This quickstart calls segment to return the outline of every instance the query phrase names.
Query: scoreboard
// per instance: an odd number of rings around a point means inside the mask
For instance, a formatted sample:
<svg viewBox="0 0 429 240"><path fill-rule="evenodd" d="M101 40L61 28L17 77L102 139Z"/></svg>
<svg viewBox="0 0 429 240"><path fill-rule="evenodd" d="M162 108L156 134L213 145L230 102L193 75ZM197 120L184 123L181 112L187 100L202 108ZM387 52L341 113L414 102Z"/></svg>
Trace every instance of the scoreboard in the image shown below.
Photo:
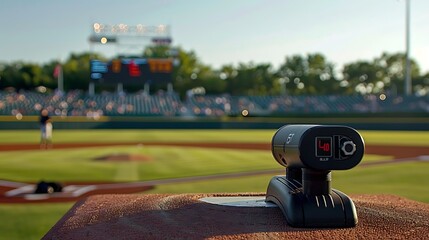
<svg viewBox="0 0 429 240"><path fill-rule="evenodd" d="M172 75L173 65L171 59L154 59L132 58L123 58L121 59L114 59L108 62L97 60L91 60L90 64L91 74L91 79L100 83L113 84L121 83L126 84L141 85L147 83L151 84L166 83L170 83L172 80Z"/></svg>

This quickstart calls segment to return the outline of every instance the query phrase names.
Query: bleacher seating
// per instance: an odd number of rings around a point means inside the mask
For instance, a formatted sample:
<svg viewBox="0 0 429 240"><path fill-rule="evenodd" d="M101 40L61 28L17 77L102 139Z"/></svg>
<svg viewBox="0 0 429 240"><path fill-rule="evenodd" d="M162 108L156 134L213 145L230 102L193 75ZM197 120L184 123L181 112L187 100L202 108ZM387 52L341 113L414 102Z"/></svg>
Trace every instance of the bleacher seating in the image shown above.
<svg viewBox="0 0 429 240"><path fill-rule="evenodd" d="M189 96L184 102L179 98L178 94L162 92L152 95L148 95L143 92L118 94L105 92L91 96L81 91L76 90L65 93L56 92L52 93L44 93L25 91L16 92L0 91L0 115L38 115L42 108L47 108L51 116L86 116L90 118L96 118L102 116L188 116L217 117L233 115L239 115L245 109L258 116L297 114L352 113L360 114L371 113L429 113L429 96L420 97L414 96L388 96L383 100L377 95L359 95L345 96L341 95L317 96L231 96L227 94L217 95L197 95Z"/></svg>
<svg viewBox="0 0 429 240"><path fill-rule="evenodd" d="M80 91L72 91L64 94L59 93L45 94L33 92L24 92L16 93L0 92L0 115L15 115L19 113L23 115L39 115L40 109L45 108L54 116L86 116L92 118L96 118L100 116L174 116L179 114L182 104L177 94L168 94L148 95L141 93L126 94L106 93L98 94L91 96Z"/></svg>

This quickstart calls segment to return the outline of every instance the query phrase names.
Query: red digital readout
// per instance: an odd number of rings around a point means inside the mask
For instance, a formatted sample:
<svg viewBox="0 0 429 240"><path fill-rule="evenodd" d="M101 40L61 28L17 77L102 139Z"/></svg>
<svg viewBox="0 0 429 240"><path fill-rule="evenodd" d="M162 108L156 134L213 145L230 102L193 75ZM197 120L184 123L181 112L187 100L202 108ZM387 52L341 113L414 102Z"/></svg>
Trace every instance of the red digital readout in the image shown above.
<svg viewBox="0 0 429 240"><path fill-rule="evenodd" d="M129 75L132 77L137 77L141 76L141 72L139 66L133 61L132 60L129 64L128 68L129 72Z"/></svg>
<svg viewBox="0 0 429 240"><path fill-rule="evenodd" d="M326 152L330 152L330 143L322 143L321 139L320 141L319 139L318 144L319 149L321 149Z"/></svg>
<svg viewBox="0 0 429 240"><path fill-rule="evenodd" d="M330 137L316 137L316 157L331 157L332 155L332 138Z"/></svg>

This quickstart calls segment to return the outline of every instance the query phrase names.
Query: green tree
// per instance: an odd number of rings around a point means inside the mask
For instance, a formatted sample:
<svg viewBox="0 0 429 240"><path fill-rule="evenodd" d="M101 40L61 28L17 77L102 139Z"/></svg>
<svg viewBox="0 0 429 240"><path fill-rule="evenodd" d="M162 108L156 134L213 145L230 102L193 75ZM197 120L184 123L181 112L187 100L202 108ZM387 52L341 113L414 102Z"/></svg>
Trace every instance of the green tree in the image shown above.
<svg viewBox="0 0 429 240"><path fill-rule="evenodd" d="M275 77L273 73L271 64L260 64L256 65L251 62L247 64L241 62L236 69L231 65L226 65L221 68L221 73L224 77L227 83L226 91L233 95L265 95L272 92L275 84L274 81Z"/></svg>
<svg viewBox="0 0 429 240"><path fill-rule="evenodd" d="M212 70L211 67L207 66L200 66L200 70L195 84L199 84L205 88L207 94L220 94L225 93L226 87L226 81L222 79L221 78L219 74L215 71Z"/></svg>
<svg viewBox="0 0 429 240"><path fill-rule="evenodd" d="M404 93L404 83L405 55L401 53L392 54L385 53L371 61L359 61L347 64L343 67L343 79L341 83L342 86L347 86L347 93L373 94L384 92L389 92L395 95ZM419 79L419 66L415 61L411 59L411 71L413 79Z"/></svg>
<svg viewBox="0 0 429 240"><path fill-rule="evenodd" d="M301 89L305 86L301 84L299 86L301 79L305 77L307 72L306 59L300 55L294 55L290 57L286 57L285 61L280 67L278 71L279 76L284 79L285 89L288 94L297 94L301 87Z"/></svg>
<svg viewBox="0 0 429 240"><path fill-rule="evenodd" d="M429 72L425 74L413 79L413 91L416 95L421 96L428 95L429 93Z"/></svg>
<svg viewBox="0 0 429 240"><path fill-rule="evenodd" d="M0 73L0 85L2 89L9 87L20 88L24 87L20 80L21 76L20 71L22 64L21 62L16 62L14 63L6 64L2 64L1 70Z"/></svg>
<svg viewBox="0 0 429 240"><path fill-rule="evenodd" d="M56 89L58 84L57 78L56 78L53 76L56 65L57 67L58 62L56 61L50 61L50 62L43 65L42 68L43 73L44 77L43 83L42 85L50 89Z"/></svg>
<svg viewBox="0 0 429 240"><path fill-rule="evenodd" d="M286 57L285 62L280 67L276 75L281 78L285 85L286 89L289 94L304 94L308 95L325 94L331 94L336 93L340 90L339 85L339 81L336 80L335 73L334 64L327 61L327 60L320 52L315 54L309 54L305 57L298 55L294 55L290 57Z"/></svg>
<svg viewBox="0 0 429 240"><path fill-rule="evenodd" d="M405 69L406 62L405 54L401 53L396 53L392 54L386 53L382 53L382 55L374 60L374 64L379 67L381 71L380 76L381 77L386 89L388 89L394 94L404 94ZM420 69L417 63L414 59L410 59L411 61L411 77L414 79L419 78L420 74Z"/></svg>
<svg viewBox="0 0 429 240"><path fill-rule="evenodd" d="M236 76L237 78L238 73L237 69L232 65L228 64L230 65L225 65L221 66L219 70L218 69L219 78L224 81L223 82L224 88L224 92L233 93L236 88L233 86L235 86L239 87L237 81Z"/></svg>
<svg viewBox="0 0 429 240"><path fill-rule="evenodd" d="M309 94L322 94L322 95L339 93L340 88L339 87L339 82L335 76L335 67L333 63L327 61L327 59L321 54L317 53L315 54L308 54L307 58L308 66L308 80L304 84L308 85L307 92Z"/></svg>
<svg viewBox="0 0 429 240"><path fill-rule="evenodd" d="M275 73L271 65L266 63L239 63L237 67L230 65L224 65L218 70L214 70L209 66L201 62L194 51L186 51L180 47L174 48L167 46L150 46L145 49L141 56L148 58L172 58L174 63L173 74L173 86L183 97L187 90L197 87L204 87L207 93L217 94L226 92L235 95L273 95L282 93L316 95L341 93L352 94L359 93L364 94L384 92L390 92L394 94L402 94L404 90L404 83L405 55L401 53L384 53L370 61L357 61L344 65L341 79L337 79L335 75L334 64L330 63L321 53L308 54L304 56L300 55L287 56L284 62ZM17 89L26 89L31 90L41 85L51 89L57 88L57 80L53 76L54 69L58 62L52 61L43 65L18 61L9 63L0 63L0 88L13 87ZM90 59L106 60L102 55L94 53L84 52L82 53L73 53L63 64L64 82L65 90L76 89L87 89L90 79ZM421 76L417 62L411 58L411 66L414 92L419 95L429 94L429 72Z"/></svg>
<svg viewBox="0 0 429 240"><path fill-rule="evenodd" d="M172 55L173 49L171 48L172 47L159 45L160 46L149 46L144 49L143 54L142 56L145 58L167 58L172 57Z"/></svg>
<svg viewBox="0 0 429 240"><path fill-rule="evenodd" d="M29 90L33 89L37 86L44 85L50 81L49 76L46 75L40 65L33 63L26 63L19 61L6 65L2 65L2 69L0 86L3 88L8 87L13 87L17 89L25 89Z"/></svg>
<svg viewBox="0 0 429 240"><path fill-rule="evenodd" d="M381 70L378 66L371 62L365 61L357 61L357 62L346 64L343 69L343 79L340 86L343 86L348 94L358 93L363 94L382 91L384 90L384 85L379 83L382 79ZM378 90L373 88L378 85Z"/></svg>
<svg viewBox="0 0 429 240"><path fill-rule="evenodd" d="M223 91L225 85L221 79L215 75L213 71L210 66L203 64L198 58L194 51L186 51L179 47L174 49L176 53L173 62L177 62L173 72L173 84L175 89L179 92L181 96L184 96L187 90L197 87L204 87L207 93L218 93Z"/></svg>
<svg viewBox="0 0 429 240"><path fill-rule="evenodd" d="M256 65L254 70L253 93L255 95L267 95L271 93L273 88L274 88L274 80L275 78L273 69L271 64L267 63L263 63Z"/></svg>

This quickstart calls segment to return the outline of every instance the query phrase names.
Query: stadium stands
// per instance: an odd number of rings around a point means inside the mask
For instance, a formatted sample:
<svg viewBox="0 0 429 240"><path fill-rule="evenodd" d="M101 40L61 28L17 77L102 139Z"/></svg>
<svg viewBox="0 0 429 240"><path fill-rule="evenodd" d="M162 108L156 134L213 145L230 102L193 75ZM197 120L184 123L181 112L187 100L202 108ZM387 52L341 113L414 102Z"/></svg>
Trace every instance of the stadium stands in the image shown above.
<svg viewBox="0 0 429 240"><path fill-rule="evenodd" d="M381 97L376 95L328 96L231 96L226 94L220 95L197 95L189 96L184 102L179 98L178 94L161 92L153 95L148 95L143 92L121 94L105 92L91 96L79 90L62 93L58 92L50 93L44 93L25 91L16 92L0 91L0 115L38 115L42 108L47 108L52 116L85 116L89 118L97 118L101 116L188 116L217 117L233 115L239 115L244 108L256 116L299 114L350 113L360 114L371 113L429 113L429 96L422 97L412 96L408 97L400 96L394 96Z"/></svg>
<svg viewBox="0 0 429 240"><path fill-rule="evenodd" d="M102 116L174 116L178 114L182 104L177 94L169 94L147 95L140 93L118 95L113 93L103 93L92 96L84 94L80 91L71 91L64 94L59 93L47 94L32 92L22 92L18 93L0 92L0 115L15 115L19 114L26 115L38 115L42 108L46 108L54 116L86 116L90 118L96 118Z"/></svg>
<svg viewBox="0 0 429 240"><path fill-rule="evenodd" d="M429 97L418 97L414 96L406 97L399 96L395 97L386 97L383 101L377 95L369 95L337 96L333 95L327 96L233 96L224 95L220 96L195 96L191 98L184 104L194 110L195 115L200 116L239 115L242 110L246 109L254 115L261 116L276 115L299 114L334 113L354 113L358 114L371 113L429 113Z"/></svg>

